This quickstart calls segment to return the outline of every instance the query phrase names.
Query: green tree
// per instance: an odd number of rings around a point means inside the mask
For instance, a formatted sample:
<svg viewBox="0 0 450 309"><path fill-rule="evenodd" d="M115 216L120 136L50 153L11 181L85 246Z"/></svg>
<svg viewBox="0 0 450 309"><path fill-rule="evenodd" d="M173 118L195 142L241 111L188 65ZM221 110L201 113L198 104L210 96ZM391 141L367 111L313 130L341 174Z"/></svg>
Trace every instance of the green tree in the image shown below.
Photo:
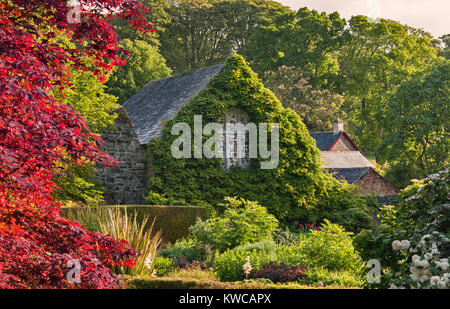
<svg viewBox="0 0 450 309"><path fill-rule="evenodd" d="M270 24L273 18L282 12L288 11L288 9L275 1L251 0L171 0L168 11L171 18L171 23L167 25L166 30L161 36L161 50L169 65L178 73L189 71L224 62L233 49L240 50L246 43L257 27Z"/></svg>
<svg viewBox="0 0 450 309"><path fill-rule="evenodd" d="M440 37L441 40L444 45L443 49L441 50L440 55L446 58L446 59L450 59L450 34L447 34Z"/></svg>
<svg viewBox="0 0 450 309"><path fill-rule="evenodd" d="M375 22L364 16L355 16L350 19L346 33L348 39L340 51L339 57L340 63L340 73L343 82L342 91L346 98L347 104L347 112L350 121L349 125L353 132L358 132L359 144L362 149L368 151L375 151L380 143L383 130L383 119L387 111L386 100L395 90L400 83L417 73L425 70L434 62L437 56L437 48L431 35L423 30L412 28L391 20L382 19ZM380 159L378 153L376 159Z"/></svg>
<svg viewBox="0 0 450 309"><path fill-rule="evenodd" d="M72 68L69 81L73 87L66 87L61 91L55 88L52 93L64 104L69 105L84 118L91 131L99 134L104 130L113 126L117 115L115 112L119 106L116 96L106 93L107 87L103 84L89 71L83 72ZM87 160L82 164L76 164L67 158L68 161L58 164L62 171L54 176L53 181L57 184L59 188L55 190L53 195L56 200L67 205L82 203L92 205L97 205L103 201L103 188L98 180L95 176L95 168L93 162Z"/></svg>
<svg viewBox="0 0 450 309"><path fill-rule="evenodd" d="M310 131L326 131L332 129L332 123L336 118L342 118L341 108L344 103L344 98L340 95L327 90L314 89L309 83L309 79L298 67L291 67L281 66L274 72L267 72L265 79L265 84L280 100L284 107L293 109L297 114L301 116L302 120Z"/></svg>
<svg viewBox="0 0 450 309"><path fill-rule="evenodd" d="M437 64L425 74L418 74L411 79L402 83L387 102L386 116L382 126L384 127L383 142L380 146L381 150L386 153L391 165L390 173L388 173L392 181L400 186L405 186L410 178L421 178L430 173L448 168L449 160L449 149L450 141L449 137L450 123L448 116L450 112L450 61L446 60Z"/></svg>
<svg viewBox="0 0 450 309"><path fill-rule="evenodd" d="M66 87L60 93L56 88L54 91L55 96L63 103L72 106L76 112L82 115L91 130L96 133L100 133L104 129L114 124L116 117L115 111L119 106L117 103L117 97L106 92L108 87L103 84L90 72L81 72L74 69L71 72L71 79L68 81L72 84L72 88Z"/></svg>
<svg viewBox="0 0 450 309"><path fill-rule="evenodd" d="M338 66L336 54L344 39L343 34L346 20L340 18L337 12L327 14L303 8L296 13L290 12L276 17L272 25L258 28L242 51L243 55L248 59L253 69L260 74L269 71L274 71L282 65L299 67L307 74L313 87L328 85L335 83L337 78Z"/></svg>
<svg viewBox="0 0 450 309"><path fill-rule="evenodd" d="M121 42L121 47L129 51L130 54L128 58L125 66L115 68L110 78L107 83L109 87L108 91L119 98L119 103L123 103L134 94L152 80L163 78L170 76L172 71L166 64L164 58L160 55L157 47L151 45L145 41L139 40L133 40L126 39Z"/></svg>
<svg viewBox="0 0 450 309"><path fill-rule="evenodd" d="M216 4L222 14L227 22L227 36L231 41L233 48L238 52L244 47L249 39L258 27L269 26L277 16L290 12L289 8L280 4L279 2L264 0L225 0Z"/></svg>

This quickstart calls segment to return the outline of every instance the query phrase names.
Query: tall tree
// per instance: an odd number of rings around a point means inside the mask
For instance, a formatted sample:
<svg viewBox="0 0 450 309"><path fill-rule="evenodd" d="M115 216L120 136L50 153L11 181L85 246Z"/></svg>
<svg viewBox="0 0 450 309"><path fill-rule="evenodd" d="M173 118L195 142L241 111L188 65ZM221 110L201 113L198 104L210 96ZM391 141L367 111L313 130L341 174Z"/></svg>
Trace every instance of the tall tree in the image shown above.
<svg viewBox="0 0 450 309"><path fill-rule="evenodd" d="M127 50L129 54L126 65L114 69L110 78L107 82L108 88L108 92L119 98L119 104L124 102L152 80L163 78L170 76L172 71L165 63L165 59L161 56L157 47L151 45L145 41L139 40L133 40L126 39L121 42L120 46Z"/></svg>
<svg viewBox="0 0 450 309"><path fill-rule="evenodd" d="M387 101L386 116L382 124L384 128L383 142L380 146L381 150L386 153L391 165L387 175L400 187L406 186L410 178L422 178L429 174L449 167L450 125L449 115L450 111L450 60L445 60L435 65L425 74L420 73L409 80L402 83L395 92Z"/></svg>
<svg viewBox="0 0 450 309"><path fill-rule="evenodd" d="M301 116L302 120L310 131L323 131L332 130L332 121L338 118L343 118L341 108L344 103L344 97L325 89L314 89L309 83L309 79L298 67L291 67L281 66L274 72L267 72L264 83L277 97L282 103L284 107L293 109L297 114Z"/></svg>
<svg viewBox="0 0 450 309"><path fill-rule="evenodd" d="M357 131L361 148L367 151L375 151L380 143L383 129L382 120L387 111L385 102L388 96L393 93L398 85L415 74L425 70L430 67L437 57L437 49L431 35L419 29L412 28L391 20L382 19L375 22L364 16L354 16L349 21L346 35L349 37L339 54L340 66L340 74L343 80L342 91L348 103L348 113L353 133Z"/></svg>
<svg viewBox="0 0 450 309"><path fill-rule="evenodd" d="M338 72L338 65L336 54L342 44L344 37L345 20L341 19L337 12L329 14L303 8L296 13L290 12L277 17L272 25L258 28L242 51L243 55L248 59L254 69L260 74L269 71L274 71L282 65L298 67L309 76L311 84L315 87L320 87L334 83Z"/></svg>
<svg viewBox="0 0 450 309"><path fill-rule="evenodd" d="M441 50L440 55L446 58L446 59L450 59L450 34L447 34L440 37L441 40L444 45L443 49Z"/></svg>
<svg viewBox="0 0 450 309"><path fill-rule="evenodd" d="M189 71L223 62L230 55L232 50L240 50L245 44L256 28L265 25L269 25L276 16L289 10L275 1L255 0L170 0L170 7L168 11L171 18L171 23L167 25L166 30L161 36L162 55L167 59L168 64L177 73Z"/></svg>

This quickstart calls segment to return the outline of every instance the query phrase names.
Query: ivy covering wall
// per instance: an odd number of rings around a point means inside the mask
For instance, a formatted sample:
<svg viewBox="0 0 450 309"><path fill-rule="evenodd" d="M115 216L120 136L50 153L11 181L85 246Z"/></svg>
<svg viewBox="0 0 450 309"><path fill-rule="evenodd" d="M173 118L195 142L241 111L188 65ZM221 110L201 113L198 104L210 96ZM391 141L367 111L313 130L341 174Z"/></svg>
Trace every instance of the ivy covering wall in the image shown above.
<svg viewBox="0 0 450 309"><path fill-rule="evenodd" d="M299 220L314 222L327 218L336 221L344 221L347 210L357 207L364 220L369 221L364 200L352 193L353 187L336 179L321 169L320 152L301 119L294 111L285 108L270 90L266 89L262 83L240 55L234 55L228 59L222 71L213 78L205 89L180 109L175 118L165 123L162 137L150 140L148 153L151 164L152 176L149 180L148 190L150 195L162 194L167 198L195 205L209 204L215 206L222 202L225 196L238 196L249 200L258 201L280 220L288 221ZM171 144L178 136L170 134L173 124L181 122L188 123L193 133L194 115L202 115L204 127L208 122L215 122L232 107L241 109L247 112L252 123L279 123L280 129L279 146L280 150L278 167L274 169L260 169L260 157L252 159L250 168L234 167L226 171L222 166L223 159L174 159L171 154ZM210 137L203 136L203 143ZM192 153L195 145L192 140Z"/></svg>

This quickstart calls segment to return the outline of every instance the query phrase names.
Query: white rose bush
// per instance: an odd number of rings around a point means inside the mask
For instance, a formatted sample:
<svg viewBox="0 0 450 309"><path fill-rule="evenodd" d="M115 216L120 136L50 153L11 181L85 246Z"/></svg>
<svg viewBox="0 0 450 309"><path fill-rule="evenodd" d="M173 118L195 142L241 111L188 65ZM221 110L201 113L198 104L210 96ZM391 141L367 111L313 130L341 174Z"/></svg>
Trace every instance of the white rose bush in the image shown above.
<svg viewBox="0 0 450 309"><path fill-rule="evenodd" d="M419 288L446 289L450 288L449 278L450 280L449 256L450 251L449 228L449 211L450 207L448 186L449 180L449 171L445 170L427 177L419 181L414 179L414 184L403 190L399 196L399 205L386 207L382 213L382 223L373 231L363 231L354 239L354 243L361 253L361 257L366 260L379 259L382 268L381 283L367 284L368 287L389 288Z"/></svg>

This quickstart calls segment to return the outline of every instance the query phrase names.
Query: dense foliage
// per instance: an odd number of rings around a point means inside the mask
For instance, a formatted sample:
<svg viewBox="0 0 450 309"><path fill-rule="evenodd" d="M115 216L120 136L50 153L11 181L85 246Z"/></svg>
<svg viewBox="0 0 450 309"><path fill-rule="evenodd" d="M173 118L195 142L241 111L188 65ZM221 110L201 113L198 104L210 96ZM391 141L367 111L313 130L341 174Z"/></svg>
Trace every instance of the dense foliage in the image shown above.
<svg viewBox="0 0 450 309"><path fill-rule="evenodd" d="M166 11L170 17L170 23L166 24L160 37L162 54L167 60L168 64L176 73L180 73L193 70L223 62L229 56L232 49L239 50L244 46L257 27L269 25L275 16L287 12L288 8L275 1L259 0L173 0L168 2Z"/></svg>
<svg viewBox="0 0 450 309"><path fill-rule="evenodd" d="M449 152L450 148L450 123L448 116L450 101L450 60L445 60L436 64L427 72L418 74L411 79L402 83L387 103L384 126L383 142L379 148L386 154L389 164L388 176L395 179L404 187L409 183L409 179L422 178L430 173L447 168L450 162Z"/></svg>
<svg viewBox="0 0 450 309"><path fill-rule="evenodd" d="M337 12L327 14L303 8L296 12L289 12L275 18L271 25L257 28L242 50L243 54L257 73L261 75L276 71L283 66L293 67L302 71L309 80L313 89L317 91L324 90L341 95L345 102L340 110L347 121L347 131L351 133L360 148L367 152L375 152L377 161L384 157L377 152L385 129L386 114L389 108L386 102L400 84L418 73L428 70L437 58L439 49L437 41L428 33L420 29L415 29L391 20L381 19L376 22L365 16L354 16L347 21L341 18ZM288 75L279 84L293 84ZM312 116L319 117L324 113L320 110ZM330 110L335 107L329 104ZM300 97L301 92L297 91Z"/></svg>
<svg viewBox="0 0 450 309"><path fill-rule="evenodd" d="M175 118L166 122L162 137L153 139L149 143L149 151L154 174L149 180L149 195L156 193L175 199L182 199L193 206L199 202L206 202L215 206L219 204L225 196L238 196L245 199L259 202L280 220L292 220L301 218L305 221L316 222L324 218L335 221L339 220L343 211L353 207L365 208L365 201L353 193L353 188L325 173L320 166L320 153L298 115L289 109L285 109L274 95L264 87L256 75L246 64L241 56L230 57L220 73L215 76L204 90L181 109ZM251 167L247 169L238 167L225 170L222 166L222 159L175 159L171 153L171 144L178 137L170 134L172 126L176 123L184 122L193 127L194 115L202 115L204 124L216 121L232 107L240 108L248 113L250 120L255 123L280 123L279 156L278 168L272 169L260 169L261 158L252 159Z"/></svg>
<svg viewBox="0 0 450 309"><path fill-rule="evenodd" d="M125 65L120 67L116 67L107 83L109 87L108 92L118 97L119 99L119 103L123 103L142 88L150 81L167 77L171 75L171 70L165 65L165 59L161 56L157 47L151 45L145 41L141 40L136 40L132 41L128 39L124 39L120 44L121 47L127 50L130 54Z"/></svg>
<svg viewBox="0 0 450 309"><path fill-rule="evenodd" d="M211 245L212 249L222 251L244 244L255 242L259 240L270 239L273 233L278 226L278 222L273 215L269 214L265 208L256 202L235 198L225 198L224 211L221 215L203 222L199 221L194 225L189 228L192 237L201 243Z"/></svg>
<svg viewBox="0 0 450 309"><path fill-rule="evenodd" d="M31 0L7 0L0 3L0 288L45 288L56 287L111 288L118 286L119 278L109 271L108 265L133 265L136 253L128 244L97 233L87 232L78 224L61 217L58 203L53 202L51 196L54 186L52 178L60 163L67 158L79 163L86 159L97 161L105 161L110 159L97 151L98 136L92 134L81 116L69 106L61 103L49 94L54 87L63 88L71 66L82 70L94 67L93 71L99 80L104 80L106 70L123 63L119 57L120 51L117 46L117 40L112 29L104 19L104 9L110 12L118 6L122 8L117 15L131 21L137 29L152 30L151 26L142 19L141 12L147 9L137 1L96 1L100 6L81 14L80 23L69 23L67 2L62 0L43 1ZM70 283L66 278L70 260L77 260L80 264L81 283ZM57 38L64 34L75 46L60 45ZM85 63L88 56L90 63ZM42 33L47 34L43 40Z"/></svg>
<svg viewBox="0 0 450 309"><path fill-rule="evenodd" d="M273 72L267 72L264 78L264 83L277 97L282 103L284 107L293 109L300 117L307 127L311 132L330 131L333 129L332 125L335 120L343 117L342 109L344 102L344 97L340 95L327 90L316 89L311 86L309 79L298 67L293 67L282 66Z"/></svg>
<svg viewBox="0 0 450 309"><path fill-rule="evenodd" d="M362 271L362 260L358 257L358 253L355 249L350 238L351 233L346 232L341 226L327 222L318 230L313 230L300 236L297 242L287 245L271 243L268 241L237 247L216 255L214 261L214 270L222 281L232 281L241 280L247 277L272 279L278 277L278 281L283 281L292 276L299 280L309 280L305 277L310 276L309 281L326 273L333 274L334 278L339 278L342 273L349 281L360 282Z"/></svg>
<svg viewBox="0 0 450 309"><path fill-rule="evenodd" d="M389 207L384 211L382 223L377 229L361 232L354 241L364 260L378 259L384 271L381 277L381 281L378 286L385 287L431 287L449 287L448 260L450 253L450 246L449 235L450 231L449 216L449 171L445 170L438 173L432 174L408 187L400 195L400 204L395 207Z"/></svg>

